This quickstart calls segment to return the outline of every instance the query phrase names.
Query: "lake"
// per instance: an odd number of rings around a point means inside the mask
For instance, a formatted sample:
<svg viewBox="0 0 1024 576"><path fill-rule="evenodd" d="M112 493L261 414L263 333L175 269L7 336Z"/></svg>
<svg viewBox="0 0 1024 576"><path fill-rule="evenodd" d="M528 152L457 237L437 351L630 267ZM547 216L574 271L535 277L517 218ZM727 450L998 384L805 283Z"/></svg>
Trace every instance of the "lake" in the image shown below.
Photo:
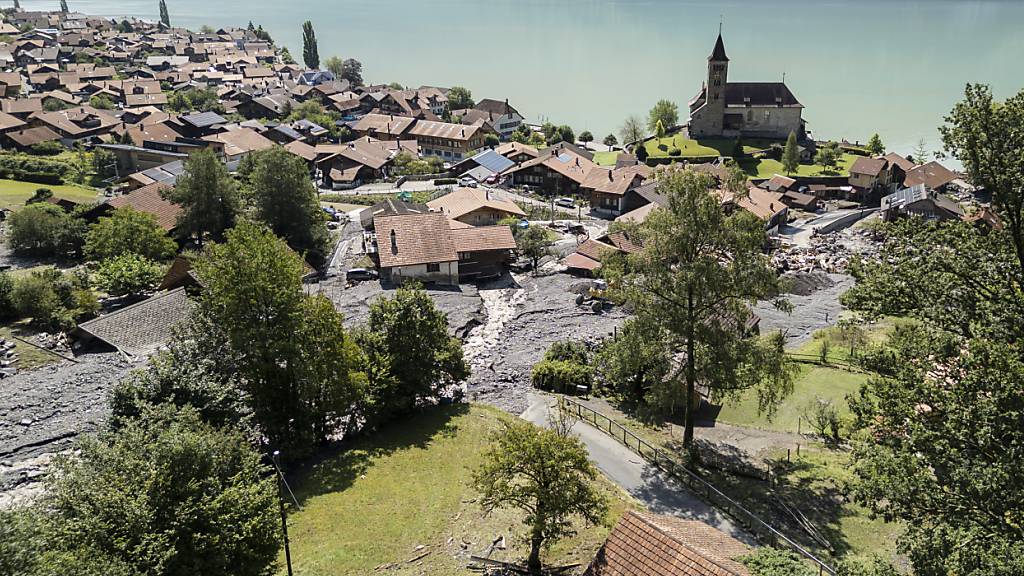
<svg viewBox="0 0 1024 576"><path fill-rule="evenodd" d="M1024 86L1024 3L1016 0L777 0L773 1L623 0L312 0L297 2L256 0L167 0L172 24L197 29L204 24L245 26L250 20L262 26L301 60L301 22L313 21L322 60L333 54L361 60L367 82L399 82L405 85L465 85L476 98L508 99L532 123L546 120L592 131L599 141L631 114L643 115L660 98L676 101L684 119L686 103L699 90L721 20L732 81L777 81L783 78L805 107L804 116L814 137L864 141L877 130L889 148L907 154L922 137L932 150L939 147L937 127L970 81L991 84L998 98L1014 94ZM157 19L158 0L69 0L70 9L100 16L127 15ZM58 2L23 0L24 9L57 9Z"/></svg>

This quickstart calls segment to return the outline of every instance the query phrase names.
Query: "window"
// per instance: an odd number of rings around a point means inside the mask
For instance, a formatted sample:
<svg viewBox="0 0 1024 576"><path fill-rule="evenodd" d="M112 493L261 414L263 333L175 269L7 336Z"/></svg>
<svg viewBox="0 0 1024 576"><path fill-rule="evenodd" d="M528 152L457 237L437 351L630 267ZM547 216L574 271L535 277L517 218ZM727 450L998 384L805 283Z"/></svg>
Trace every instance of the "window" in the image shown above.
<svg viewBox="0 0 1024 576"><path fill-rule="evenodd" d="M764 120L767 121L770 119L770 110L765 110L764 113Z"/></svg>
<svg viewBox="0 0 1024 576"><path fill-rule="evenodd" d="M467 252L460 252L459 255L459 259L462 261L467 261L471 259L472 255L471 253Z"/></svg>
<svg viewBox="0 0 1024 576"><path fill-rule="evenodd" d="M428 273L435 272L439 272L440 270L440 264L438 263L428 263L427 266L427 271Z"/></svg>
<svg viewBox="0 0 1024 576"><path fill-rule="evenodd" d="M753 121L753 112L752 110L748 110L747 112L747 116L746 120L749 122Z"/></svg>

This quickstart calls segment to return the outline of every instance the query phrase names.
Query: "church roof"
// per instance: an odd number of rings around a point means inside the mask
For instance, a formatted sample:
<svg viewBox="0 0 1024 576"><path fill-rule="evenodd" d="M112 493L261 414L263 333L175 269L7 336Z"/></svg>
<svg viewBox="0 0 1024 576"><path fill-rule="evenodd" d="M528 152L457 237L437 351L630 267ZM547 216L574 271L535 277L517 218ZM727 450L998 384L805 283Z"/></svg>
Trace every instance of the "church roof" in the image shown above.
<svg viewBox="0 0 1024 576"><path fill-rule="evenodd" d="M729 61L724 48L724 44L722 38L721 33L719 33L713 50L711 54L708 59L710 61Z"/></svg>
<svg viewBox="0 0 1024 576"><path fill-rule="evenodd" d="M803 107L785 84L780 82L727 82L725 89L725 104L730 107L762 106Z"/></svg>

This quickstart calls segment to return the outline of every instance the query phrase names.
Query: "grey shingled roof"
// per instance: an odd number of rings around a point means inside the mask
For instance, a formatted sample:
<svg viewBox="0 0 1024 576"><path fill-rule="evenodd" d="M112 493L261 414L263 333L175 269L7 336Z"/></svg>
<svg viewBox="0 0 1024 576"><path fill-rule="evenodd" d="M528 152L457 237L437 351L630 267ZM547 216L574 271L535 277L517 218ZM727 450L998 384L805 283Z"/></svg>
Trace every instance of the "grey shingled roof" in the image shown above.
<svg viewBox="0 0 1024 576"><path fill-rule="evenodd" d="M122 351L135 356L143 356L153 353L170 339L174 326L186 317L191 305L183 288L178 288L152 297L117 311L80 324L77 329L86 334L99 339Z"/></svg>

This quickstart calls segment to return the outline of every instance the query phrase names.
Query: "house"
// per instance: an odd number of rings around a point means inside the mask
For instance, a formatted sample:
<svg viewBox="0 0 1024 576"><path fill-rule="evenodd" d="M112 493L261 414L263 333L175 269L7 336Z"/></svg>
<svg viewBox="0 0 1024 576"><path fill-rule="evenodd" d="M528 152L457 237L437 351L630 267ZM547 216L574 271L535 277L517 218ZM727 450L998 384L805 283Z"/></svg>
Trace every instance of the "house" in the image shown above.
<svg viewBox="0 0 1024 576"><path fill-rule="evenodd" d="M469 177L481 184L491 178L496 178L515 165L513 161L491 149L487 149L452 166L450 172L462 177Z"/></svg>
<svg viewBox="0 0 1024 576"><path fill-rule="evenodd" d="M29 121L32 126L44 126L59 134L65 141L74 141L107 133L120 124L119 119L106 112L87 105L53 112L45 112L33 115Z"/></svg>
<svg viewBox="0 0 1024 576"><path fill-rule="evenodd" d="M229 167L233 169L238 161L247 154L271 148L275 146L274 142L263 136L254 130L247 128L237 128L232 130L227 130L203 137L202 140L209 143L210 147L229 164Z"/></svg>
<svg viewBox="0 0 1024 576"><path fill-rule="evenodd" d="M324 83L331 82L335 82L336 78L332 72L324 70L308 70L302 72L296 80L300 85L311 86L317 86Z"/></svg>
<svg viewBox="0 0 1024 576"><path fill-rule="evenodd" d="M449 220L452 241L459 258L458 265L458 276L460 282L476 281L501 275L512 261L517 245L509 226L502 225L480 226L469 226L455 220Z"/></svg>
<svg viewBox="0 0 1024 576"><path fill-rule="evenodd" d="M503 102L491 99L484 99L477 103L473 108L453 111L451 113L453 117L458 117L461 123L469 125L480 123L485 124L498 135L501 140L505 141L509 140L512 134L524 121L524 117L514 108L510 106L507 99Z"/></svg>
<svg viewBox="0 0 1024 576"><path fill-rule="evenodd" d="M5 134L26 126L26 122L10 114L0 111L0 135Z"/></svg>
<svg viewBox="0 0 1024 576"><path fill-rule="evenodd" d="M35 145L43 142L56 141L60 141L61 136L46 126L41 127L28 128L16 131L4 133L2 140L5 148L13 148L22 151L28 151Z"/></svg>
<svg viewBox="0 0 1024 576"><path fill-rule="evenodd" d="M433 155L449 160L461 160L472 151L482 147L484 143L484 135L490 131L482 126L475 125L471 126L442 122L422 120L417 120L406 133L417 140L423 155Z"/></svg>
<svg viewBox="0 0 1024 576"><path fill-rule="evenodd" d="M902 172L898 165L891 165L885 157L870 157L858 156L849 169L849 184L860 190L863 198L874 192L889 191L893 183L893 171Z"/></svg>
<svg viewBox="0 0 1024 576"><path fill-rule="evenodd" d="M579 192L588 175L595 165L590 158L577 152L573 145L562 143L542 151L537 158L527 161L508 171L512 186L529 186L550 195L574 194Z"/></svg>
<svg viewBox="0 0 1024 576"><path fill-rule="evenodd" d="M784 82L728 82L729 59L726 54L720 32L708 61L706 81L696 96L689 101L689 137L755 137L784 139L793 132L799 140L805 140L805 123L802 117L803 106L795 97Z"/></svg>
<svg viewBox="0 0 1024 576"><path fill-rule="evenodd" d="M945 195L929 188L925 183L919 183L911 187L900 190L883 198L881 202L882 217L886 220L892 220L902 216L918 216L928 220L951 220L964 218L964 212L960 205Z"/></svg>
<svg viewBox="0 0 1024 576"><path fill-rule="evenodd" d="M500 145L494 149L495 152L513 161L514 163L519 164L538 157L540 153L535 147L517 142L508 142Z"/></svg>
<svg viewBox="0 0 1024 576"><path fill-rule="evenodd" d="M737 197L731 193L720 190L719 193L722 199L723 205L727 211L733 207L737 207L751 213L764 222L766 230L770 233L776 233L781 225L786 223L788 216L788 207L783 200L783 194L766 190L753 186L749 186L747 194Z"/></svg>
<svg viewBox="0 0 1024 576"><path fill-rule="evenodd" d="M376 114L365 114L353 127L353 131L360 136L370 137L382 140L396 140L403 139L410 128L416 120L410 117Z"/></svg>
<svg viewBox="0 0 1024 576"><path fill-rule="evenodd" d="M506 200L493 199L491 190L486 188L469 188L463 187L430 201L426 205L430 210L442 213L448 218L473 226L493 225L506 218L523 218L527 214L514 203Z"/></svg>
<svg viewBox="0 0 1024 576"><path fill-rule="evenodd" d="M184 135L194 138L200 138L220 131L224 125L229 121L215 112L198 112L177 117Z"/></svg>
<svg viewBox="0 0 1024 576"><path fill-rule="evenodd" d="M353 187L362 182L380 179L386 176L388 168L399 154L404 153L416 156L416 141L382 141L367 137L356 139L345 144L331 145L320 145L316 147L317 157L315 164L322 177L324 186L333 189L345 189Z"/></svg>
<svg viewBox="0 0 1024 576"><path fill-rule="evenodd" d="M139 357L152 354L169 341L176 326L188 316L192 306L184 287L160 293L140 302L80 324L75 330L76 346L88 346L95 342L105 344L128 355Z"/></svg>
<svg viewBox="0 0 1024 576"><path fill-rule="evenodd" d="M424 214L431 211L425 204L419 204L393 199L388 199L364 209L359 214L361 227L365 230L374 230L374 218L384 216L392 216L414 214Z"/></svg>
<svg viewBox="0 0 1024 576"><path fill-rule="evenodd" d="M20 95L22 90L22 77L20 72L0 72L0 97L7 98L14 98Z"/></svg>
<svg viewBox="0 0 1024 576"><path fill-rule="evenodd" d="M569 254L559 262L566 267L566 271L572 274L587 276L593 275L600 267L602 258L613 253L621 251L611 244L592 239L587 239L573 252Z"/></svg>
<svg viewBox="0 0 1024 576"><path fill-rule="evenodd" d="M943 192L947 191L947 187L959 178L956 174L937 162L933 161L917 166L907 172L904 181L905 188L913 188L918 185L924 185L926 189L938 192Z"/></svg>
<svg viewBox="0 0 1024 576"><path fill-rule="evenodd" d="M589 197L592 209L598 214L610 217L620 216L627 208L626 196L627 192L641 185L652 173L651 168L645 165L635 165L628 167L613 169L596 166L590 170L580 188L581 193Z"/></svg>
<svg viewBox="0 0 1024 576"><path fill-rule="evenodd" d="M629 510L618 521L586 570L583 576L750 576L751 572L739 559L751 553L751 547L731 536L701 521Z"/></svg>
<svg viewBox="0 0 1024 576"><path fill-rule="evenodd" d="M399 285L409 280L457 286L459 279L458 265L459 257L454 244L448 219L442 214L434 213L373 217L377 240L375 256L379 266L381 279Z"/></svg>
<svg viewBox="0 0 1024 576"><path fill-rule="evenodd" d="M122 175L142 171L147 171L176 161L180 162L186 159L191 151L198 150L198 146L183 143L165 144L159 142L146 140L142 142L141 146L130 144L98 144L97 147L110 151L116 156L116 173Z"/></svg>
<svg viewBox="0 0 1024 576"><path fill-rule="evenodd" d="M173 187L163 182L156 182L122 195L111 198L105 202L91 209L85 216L87 220L94 221L100 217L108 215L115 210L120 208L129 207L139 212L143 212L154 216L159 227L169 233L173 232L177 224L177 220L182 211L181 207L163 198L162 194Z"/></svg>

